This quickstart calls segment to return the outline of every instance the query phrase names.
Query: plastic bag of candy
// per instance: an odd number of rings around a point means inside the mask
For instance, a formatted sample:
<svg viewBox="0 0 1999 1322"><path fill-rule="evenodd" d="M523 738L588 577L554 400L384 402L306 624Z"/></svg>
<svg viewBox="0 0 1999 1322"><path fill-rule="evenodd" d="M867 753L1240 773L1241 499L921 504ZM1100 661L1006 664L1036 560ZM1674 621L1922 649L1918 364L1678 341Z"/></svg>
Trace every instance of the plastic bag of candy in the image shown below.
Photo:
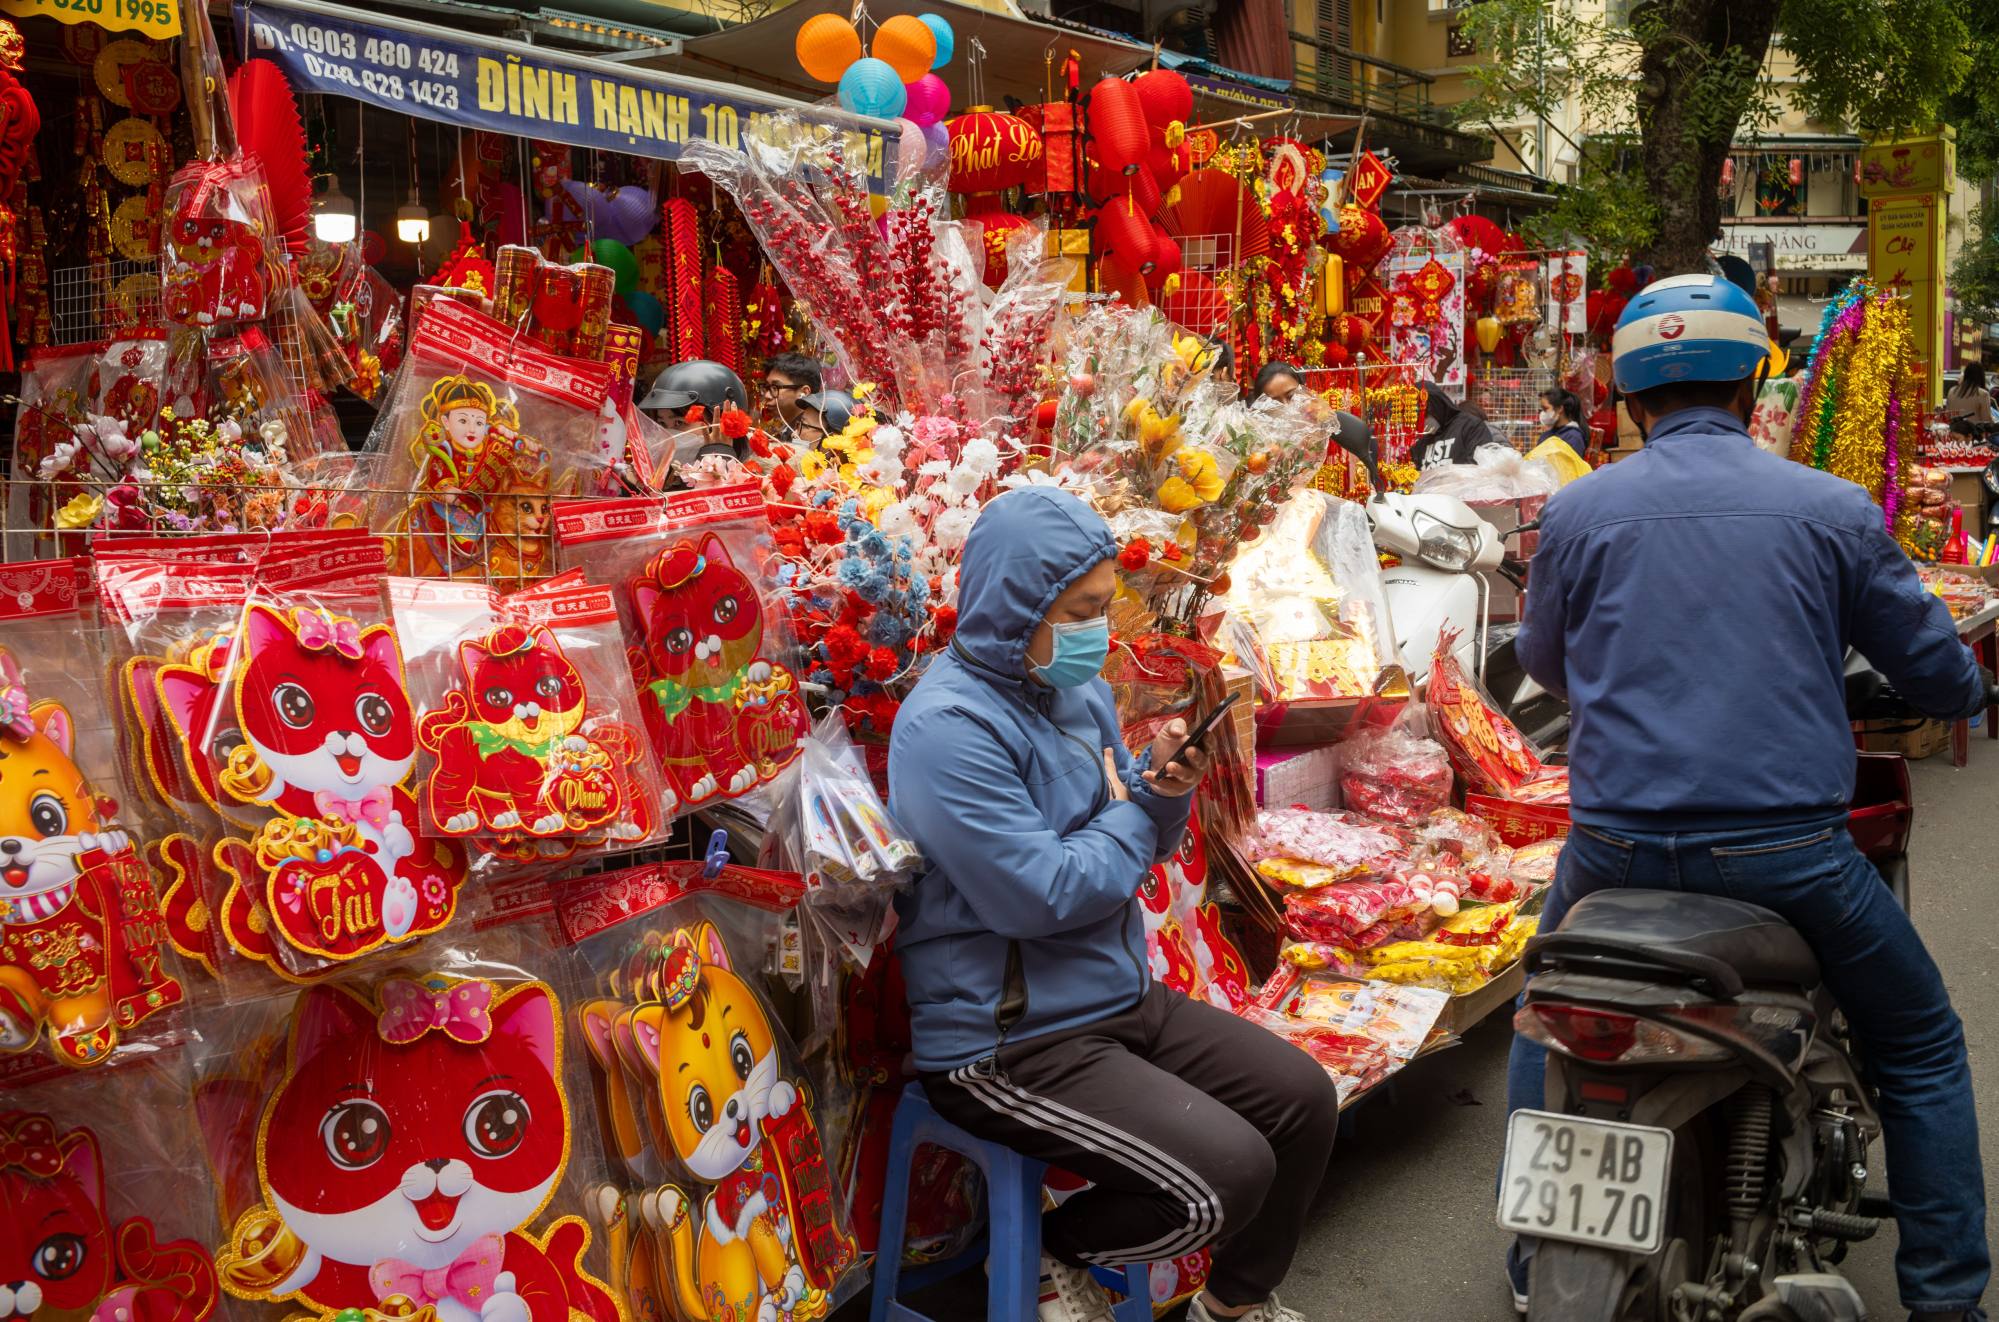
<svg viewBox="0 0 1999 1322"><path fill-rule="evenodd" d="M1449 804L1453 781L1449 757L1441 743L1410 733L1399 726L1360 735L1345 744L1340 781L1343 806L1365 816L1404 826L1413 825L1430 813Z"/></svg>
<svg viewBox="0 0 1999 1322"><path fill-rule="evenodd" d="M1447 630L1440 634L1433 656L1427 698L1428 713L1433 734L1444 745L1454 766L1472 790L1507 797L1537 776L1544 769L1536 750L1462 669L1455 654L1457 633Z"/></svg>
<svg viewBox="0 0 1999 1322"><path fill-rule="evenodd" d="M1319 888L1293 891L1285 897L1285 922L1289 931L1308 940L1343 942L1355 934L1388 919L1410 916L1424 908L1413 890L1403 881L1376 880L1347 882Z"/></svg>
<svg viewBox="0 0 1999 1322"><path fill-rule="evenodd" d="M1513 852L1507 879L1518 885L1538 885L1551 883L1554 879L1565 837L1552 837L1520 847Z"/></svg>
<svg viewBox="0 0 1999 1322"><path fill-rule="evenodd" d="M1351 813L1314 811L1300 807L1265 810L1257 814L1255 833L1246 841L1245 851L1252 863L1267 859L1288 859L1319 865L1326 873L1318 879L1295 882L1300 885L1326 884L1343 879L1386 872L1405 851L1405 840L1389 829Z"/></svg>

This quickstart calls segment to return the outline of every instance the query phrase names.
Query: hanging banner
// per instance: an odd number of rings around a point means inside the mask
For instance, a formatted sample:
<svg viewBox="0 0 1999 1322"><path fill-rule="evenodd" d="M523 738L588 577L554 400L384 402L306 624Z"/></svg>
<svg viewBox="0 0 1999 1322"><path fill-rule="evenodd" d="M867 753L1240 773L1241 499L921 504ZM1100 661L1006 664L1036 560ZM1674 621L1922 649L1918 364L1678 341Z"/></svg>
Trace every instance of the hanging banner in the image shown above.
<svg viewBox="0 0 1999 1322"><path fill-rule="evenodd" d="M1587 256L1582 250L1549 253L1546 259L1545 284L1547 295L1546 324L1568 335L1580 335L1586 331Z"/></svg>
<svg viewBox="0 0 1999 1322"><path fill-rule="evenodd" d="M178 0L0 0L0 13L17 18L48 17L66 24L90 23L112 31L135 31L152 38L163 40L181 35L182 27Z"/></svg>
<svg viewBox="0 0 1999 1322"><path fill-rule="evenodd" d="M744 89L679 78L501 40L468 41L427 24L369 20L361 11L283 0L238 0L233 9L240 50L245 58L266 58L280 65L296 92L344 96L388 110L466 128L670 161L678 159L688 142L705 141L738 150L744 135L764 131L771 116L790 111L843 134L848 159L864 161L872 189L887 190L885 132L875 122L753 94Z"/></svg>

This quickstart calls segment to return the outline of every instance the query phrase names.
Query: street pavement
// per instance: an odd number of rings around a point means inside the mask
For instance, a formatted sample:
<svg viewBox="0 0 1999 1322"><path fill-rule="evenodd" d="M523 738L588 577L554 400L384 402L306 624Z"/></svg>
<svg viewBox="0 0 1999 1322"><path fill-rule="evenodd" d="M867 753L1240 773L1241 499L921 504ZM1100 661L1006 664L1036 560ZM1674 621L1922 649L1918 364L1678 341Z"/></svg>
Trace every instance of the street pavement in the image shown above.
<svg viewBox="0 0 1999 1322"><path fill-rule="evenodd" d="M1350 1115L1281 1299L1312 1322L1508 1322L1513 1316L1501 1266L1506 1240L1493 1221L1493 1188L1504 1124L1505 1066L1511 1033L1503 1011L1469 1033L1460 1045L1418 1062ZM1954 771L1944 754L1913 764L1917 819L1911 866L1916 921L1941 965L1970 1042L1986 1164L1987 1202L1999 1203L1999 897L1993 883L1999 836L1999 747L1975 731L1970 767ZM1902 1322L1892 1268L1896 1232L1891 1221L1873 1241L1855 1247L1842 1268L1866 1298L1873 1322ZM983 1315L981 1278L962 1277L919 1300L939 1322L972 1322ZM866 1318L864 1299L841 1311L839 1321ZM1878 1173L1885 1168L1877 1147L1869 1158Z"/></svg>
<svg viewBox="0 0 1999 1322"><path fill-rule="evenodd" d="M1334 1158L1297 1262L1281 1295L1313 1322L1366 1318L1371 1322L1505 1322L1513 1316L1500 1265L1506 1242L1493 1220L1493 1184L1504 1124L1504 1070L1510 1034L1502 1013L1472 1032L1459 1047L1418 1062L1395 1081L1394 1092L1360 1107ZM1993 886L1999 850L1999 746L1975 730L1970 766L1956 771L1945 754L1912 764L1917 819L1911 862L1914 916L1941 967L1968 1036L1980 1113L1988 1202L1999 1206L1999 895ZM1892 1221L1872 1241L1854 1247L1842 1269L1861 1291L1875 1322L1902 1322L1892 1265L1896 1237ZM1886 1168L1877 1149L1869 1158L1878 1173Z"/></svg>

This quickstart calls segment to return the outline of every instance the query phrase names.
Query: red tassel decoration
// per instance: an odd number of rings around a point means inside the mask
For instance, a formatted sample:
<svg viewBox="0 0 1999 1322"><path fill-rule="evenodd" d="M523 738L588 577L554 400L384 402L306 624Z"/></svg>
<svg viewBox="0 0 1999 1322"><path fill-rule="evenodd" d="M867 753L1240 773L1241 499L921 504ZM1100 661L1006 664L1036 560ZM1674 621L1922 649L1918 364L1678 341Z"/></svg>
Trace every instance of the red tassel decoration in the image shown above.
<svg viewBox="0 0 1999 1322"><path fill-rule="evenodd" d="M717 266L709 275L706 289L708 357L739 373L742 369L742 321L740 291L735 274L724 266Z"/></svg>
<svg viewBox="0 0 1999 1322"><path fill-rule="evenodd" d="M762 359L783 351L786 342L784 305L778 287L765 266L758 281L752 286L745 310L749 335L748 349L752 357Z"/></svg>
<svg viewBox="0 0 1999 1322"><path fill-rule="evenodd" d="M677 197L665 202L662 213L662 232L667 258L666 286L662 303L667 316L660 339L675 362L705 358L705 329L702 302L702 269L699 213L690 201Z"/></svg>
<svg viewBox="0 0 1999 1322"><path fill-rule="evenodd" d="M1148 126L1137 94L1128 82L1112 77L1105 77L1098 82L1091 92L1086 120L1093 171L1099 175L1126 176L1142 167L1149 144ZM1093 188L1103 188L1109 181L1093 178Z"/></svg>

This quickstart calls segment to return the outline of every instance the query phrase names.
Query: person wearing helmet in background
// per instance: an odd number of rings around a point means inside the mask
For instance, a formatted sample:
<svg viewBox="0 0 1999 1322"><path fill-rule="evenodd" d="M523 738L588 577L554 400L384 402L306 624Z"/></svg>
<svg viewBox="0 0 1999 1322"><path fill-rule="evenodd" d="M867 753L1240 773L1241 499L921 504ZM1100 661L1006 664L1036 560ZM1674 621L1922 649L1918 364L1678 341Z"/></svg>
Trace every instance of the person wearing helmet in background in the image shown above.
<svg viewBox="0 0 1999 1322"><path fill-rule="evenodd" d="M828 436L837 435L844 431L858 407L852 395L845 391L822 390L800 398L798 414L792 428L792 435L802 446L817 447Z"/></svg>
<svg viewBox="0 0 1999 1322"><path fill-rule="evenodd" d="M652 415L676 440L668 459L675 464L713 454L742 458L735 443L722 435L719 423L722 411L729 407L747 411L748 395L741 378L726 365L708 360L688 360L663 368L638 406ZM689 417L697 404L702 411L698 424Z"/></svg>
<svg viewBox="0 0 1999 1322"><path fill-rule="evenodd" d="M1987 683L1941 601L1928 593L1863 487L1758 449L1746 429L1771 346L1751 295L1712 275L1681 275L1655 282L1632 298L1613 333L1614 377L1646 442L1638 454L1562 488L1546 506L1516 653L1530 675L1571 703L1571 833L1540 926L1553 931L1576 901L1595 890L1627 886L1725 896L1776 911L1810 944L1877 1084L1900 1243L1896 1261L1902 1301L1919 1320L1976 1319L1990 1267L1973 1089L1962 1028L1933 959L1906 914L1845 829L1857 762L1845 704L1844 658L1856 646L1914 706L1938 718L1964 717L1986 704ZM1509 1110L1542 1107L1545 1050L1516 1036L1509 1068ZM1525 1311L1532 1243L1521 1240L1507 1262L1518 1306Z"/></svg>

